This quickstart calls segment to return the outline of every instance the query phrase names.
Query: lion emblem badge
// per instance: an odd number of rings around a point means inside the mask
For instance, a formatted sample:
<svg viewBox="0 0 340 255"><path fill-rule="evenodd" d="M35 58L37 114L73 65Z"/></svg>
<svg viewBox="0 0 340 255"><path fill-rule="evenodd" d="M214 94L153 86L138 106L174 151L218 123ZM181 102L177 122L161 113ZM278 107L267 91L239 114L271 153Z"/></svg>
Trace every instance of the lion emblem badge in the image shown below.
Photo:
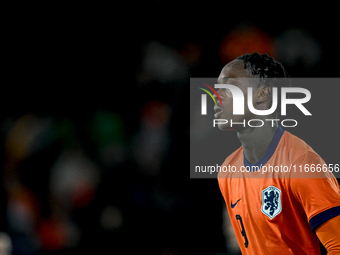
<svg viewBox="0 0 340 255"><path fill-rule="evenodd" d="M261 211L271 219L271 220L280 213L282 209L281 200L281 190L274 186L270 186L268 187L262 191L262 204Z"/></svg>

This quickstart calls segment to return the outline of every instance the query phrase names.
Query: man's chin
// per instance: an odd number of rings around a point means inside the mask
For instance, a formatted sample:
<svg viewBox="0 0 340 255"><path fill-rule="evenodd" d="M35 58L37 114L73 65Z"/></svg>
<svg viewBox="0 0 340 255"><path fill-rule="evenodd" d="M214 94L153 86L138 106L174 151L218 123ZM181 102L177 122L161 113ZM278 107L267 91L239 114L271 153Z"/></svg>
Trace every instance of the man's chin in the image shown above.
<svg viewBox="0 0 340 255"><path fill-rule="evenodd" d="M218 124L218 128L222 131L236 131L236 129L232 127L229 126L231 125L223 124Z"/></svg>

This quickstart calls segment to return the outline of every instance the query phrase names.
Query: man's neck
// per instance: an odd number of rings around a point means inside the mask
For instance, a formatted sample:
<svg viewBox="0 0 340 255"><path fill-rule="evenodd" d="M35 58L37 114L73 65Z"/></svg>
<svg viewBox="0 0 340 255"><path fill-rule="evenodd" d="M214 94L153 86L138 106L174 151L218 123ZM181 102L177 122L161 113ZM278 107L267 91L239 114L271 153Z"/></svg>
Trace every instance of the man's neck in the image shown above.
<svg viewBox="0 0 340 255"><path fill-rule="evenodd" d="M277 123L273 128L271 123L267 123L261 127L247 128L237 133L238 137L241 142L246 160L251 164L254 164L260 160L265 154L269 147L278 127Z"/></svg>

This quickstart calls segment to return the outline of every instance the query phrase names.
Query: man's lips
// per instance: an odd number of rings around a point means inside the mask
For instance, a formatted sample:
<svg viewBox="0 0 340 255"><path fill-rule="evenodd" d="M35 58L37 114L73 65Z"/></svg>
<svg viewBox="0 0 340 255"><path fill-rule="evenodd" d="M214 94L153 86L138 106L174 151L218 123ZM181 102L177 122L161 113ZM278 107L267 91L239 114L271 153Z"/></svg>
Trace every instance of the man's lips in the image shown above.
<svg viewBox="0 0 340 255"><path fill-rule="evenodd" d="M218 105L215 105L214 107L215 115L214 113L215 118L221 117L219 116L223 113L223 109Z"/></svg>

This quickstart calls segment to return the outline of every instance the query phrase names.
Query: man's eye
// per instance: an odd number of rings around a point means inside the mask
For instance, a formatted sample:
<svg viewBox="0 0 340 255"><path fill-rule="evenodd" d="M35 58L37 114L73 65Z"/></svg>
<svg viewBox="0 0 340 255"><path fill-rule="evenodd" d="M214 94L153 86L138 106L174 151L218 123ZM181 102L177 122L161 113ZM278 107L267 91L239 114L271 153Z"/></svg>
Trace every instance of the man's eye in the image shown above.
<svg viewBox="0 0 340 255"><path fill-rule="evenodd" d="M231 97L232 95L231 91L230 91L227 87L225 92L226 96Z"/></svg>

